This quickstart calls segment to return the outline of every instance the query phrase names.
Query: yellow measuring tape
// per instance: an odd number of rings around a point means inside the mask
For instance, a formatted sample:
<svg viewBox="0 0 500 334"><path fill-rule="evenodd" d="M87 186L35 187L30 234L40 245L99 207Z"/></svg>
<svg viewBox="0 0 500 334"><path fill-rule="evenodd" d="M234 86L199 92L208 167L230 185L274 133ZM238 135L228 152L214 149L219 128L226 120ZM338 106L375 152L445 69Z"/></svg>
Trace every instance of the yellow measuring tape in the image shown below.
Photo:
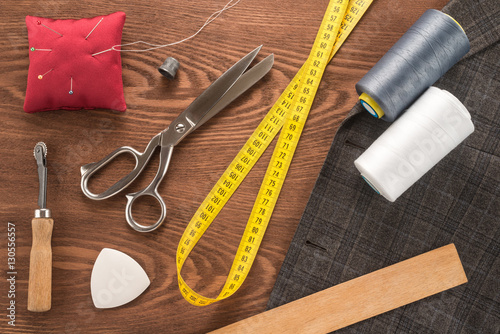
<svg viewBox="0 0 500 334"><path fill-rule="evenodd" d="M178 246L176 259L179 288L185 299L193 305L205 306L226 298L235 293L247 277L267 227L305 123L326 66L354 28L373 0L331 0L327 9L308 59L247 141L207 196L192 218L182 236ZM217 298L208 298L199 294L189 287L181 276L182 267L193 248L267 148L281 128L283 128L274 151L252 211L224 287Z"/></svg>

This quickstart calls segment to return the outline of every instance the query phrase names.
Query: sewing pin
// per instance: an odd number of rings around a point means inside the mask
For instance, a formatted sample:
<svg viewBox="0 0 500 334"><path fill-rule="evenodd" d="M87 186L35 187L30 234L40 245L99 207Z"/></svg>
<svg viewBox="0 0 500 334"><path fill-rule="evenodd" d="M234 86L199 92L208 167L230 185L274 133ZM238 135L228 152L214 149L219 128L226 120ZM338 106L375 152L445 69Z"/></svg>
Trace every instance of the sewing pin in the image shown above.
<svg viewBox="0 0 500 334"><path fill-rule="evenodd" d="M40 23L42 26L61 36L61 37L64 36L60 33L47 26L42 23Z"/></svg>
<svg viewBox="0 0 500 334"><path fill-rule="evenodd" d="M43 79L44 76L53 70L54 69L51 69L42 75L38 75L38 79L41 79L39 80Z"/></svg>
<svg viewBox="0 0 500 334"><path fill-rule="evenodd" d="M103 16L101 19L94 27L85 38L86 41L87 39L97 27L101 22L104 18Z"/></svg>
<svg viewBox="0 0 500 334"><path fill-rule="evenodd" d="M35 51L52 51L52 49L36 49L35 47L31 47L30 50L30 51L34 52Z"/></svg>
<svg viewBox="0 0 500 334"><path fill-rule="evenodd" d="M72 85L73 83L73 79L71 76L70 86L71 84L69 94L72 95L73 95Z"/></svg>

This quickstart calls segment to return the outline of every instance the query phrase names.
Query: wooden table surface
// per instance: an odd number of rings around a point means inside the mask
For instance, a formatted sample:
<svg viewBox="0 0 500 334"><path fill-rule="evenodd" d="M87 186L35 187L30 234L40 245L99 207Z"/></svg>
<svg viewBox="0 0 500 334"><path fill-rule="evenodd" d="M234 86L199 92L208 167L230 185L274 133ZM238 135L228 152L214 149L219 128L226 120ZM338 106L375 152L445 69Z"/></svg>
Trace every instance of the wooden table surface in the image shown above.
<svg viewBox="0 0 500 334"><path fill-rule="evenodd" d="M225 0L116 1L102 2L67 0L20 0L1 3L0 18L0 122L2 126L0 152L0 236L2 277L7 278L7 225L14 222L16 229L16 278L15 283L16 327L9 326L7 315L9 284L2 278L0 285L0 332L45 333L159 333L199 333L213 330L264 311L285 255L338 126L358 99L354 85L399 38L427 8L443 8L447 0L402 1L398 0L376 0L328 67L318 93L274 213L251 272L240 290L230 298L207 307L195 307L185 301L178 290L175 262L177 244L190 218L238 151L306 59L328 1L244 0L221 16L192 40L172 47L144 53L122 53L124 91L128 109L125 113L104 110L82 111L55 111L27 114L23 111L28 69L28 41L24 17L30 15L64 19L90 17L120 11L127 13L122 42L141 40L163 43L179 40L190 35L199 28L210 14L224 6ZM124 220L125 192L104 201L93 201L85 197L80 188L80 165L98 160L117 147L127 145L142 151L152 136L162 130L214 80L242 56L263 43L258 60L275 53L275 66L264 79L176 147L167 175L158 190L169 207L166 221L157 231L144 234L133 231ZM204 295L215 297L223 285L272 152L267 151L210 228L186 263L183 276L191 286ZM38 314L26 310L33 210L37 208L38 178L32 151L37 141L44 141L48 147L48 204L55 222L53 234L53 283L52 310ZM130 255L142 265L152 284L139 298L120 308L104 310L94 308L90 293L90 276L96 256L105 247L117 249ZM158 74L157 68L170 55L182 64L174 81L169 81ZM151 223L159 212L154 202L142 201L136 208L137 214ZM116 180L133 164L128 159L121 159L104 173L109 179ZM155 157L144 175L130 187L130 192L143 188L156 173L158 158ZM97 191L112 183L101 176L91 187Z"/></svg>

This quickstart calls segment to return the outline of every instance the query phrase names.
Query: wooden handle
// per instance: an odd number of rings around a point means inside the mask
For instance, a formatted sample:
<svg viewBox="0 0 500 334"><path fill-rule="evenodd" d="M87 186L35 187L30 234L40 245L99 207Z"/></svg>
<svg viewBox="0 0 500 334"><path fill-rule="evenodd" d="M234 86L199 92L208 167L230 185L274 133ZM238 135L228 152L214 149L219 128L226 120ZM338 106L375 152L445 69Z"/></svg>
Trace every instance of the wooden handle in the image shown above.
<svg viewBox="0 0 500 334"><path fill-rule="evenodd" d="M42 312L50 310L51 306L52 269L52 258L51 239L53 227L53 219L49 218L34 218L32 221L32 228L33 236L32 247L30 257L29 283L28 296L28 310L34 312Z"/></svg>
<svg viewBox="0 0 500 334"><path fill-rule="evenodd" d="M335 286L287 304L230 325L213 332L214 333L327 333L394 309L467 282L466 276L454 244L445 246Z"/></svg>

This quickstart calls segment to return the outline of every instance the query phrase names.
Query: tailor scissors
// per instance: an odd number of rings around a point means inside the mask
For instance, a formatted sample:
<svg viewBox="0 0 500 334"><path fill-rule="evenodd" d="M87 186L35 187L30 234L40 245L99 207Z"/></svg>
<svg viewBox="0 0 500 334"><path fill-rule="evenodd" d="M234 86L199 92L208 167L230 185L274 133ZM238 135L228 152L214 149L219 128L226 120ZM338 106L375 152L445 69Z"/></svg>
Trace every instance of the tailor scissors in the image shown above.
<svg viewBox="0 0 500 334"><path fill-rule="evenodd" d="M91 199L102 200L111 197L127 187L137 178L151 158L156 148L160 146L160 160L157 174L149 185L141 191L126 195L127 201L125 212L126 222L135 230L141 232L151 232L160 226L166 217L166 206L157 189L167 171L174 147L185 137L215 115L226 106L263 77L272 67L274 60L273 53L246 72L246 70L263 46L260 46L241 59L214 82L198 97L164 130L152 138L143 154L128 146L120 147L98 162L87 164L81 167L81 187L84 194ZM136 161L134 169L108 189L99 194L92 193L88 188L87 184L90 177L101 168L122 153L128 153L133 155ZM137 223L132 216L132 205L137 198L148 195L154 197L161 205L161 215L157 222L148 226Z"/></svg>

